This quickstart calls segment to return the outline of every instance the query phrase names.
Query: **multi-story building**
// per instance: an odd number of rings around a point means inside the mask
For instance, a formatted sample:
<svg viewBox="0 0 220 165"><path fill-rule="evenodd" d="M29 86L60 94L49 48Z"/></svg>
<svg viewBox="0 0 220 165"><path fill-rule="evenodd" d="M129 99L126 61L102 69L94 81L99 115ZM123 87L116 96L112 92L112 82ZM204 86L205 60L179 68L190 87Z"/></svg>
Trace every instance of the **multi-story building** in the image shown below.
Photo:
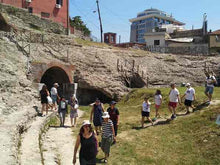
<svg viewBox="0 0 220 165"><path fill-rule="evenodd" d="M157 9L151 9L153 8L149 9L137 14L137 17L129 20L132 24L131 23L130 42L132 42L145 43L145 39L144 37L145 33L151 32L155 32L156 31L164 25L172 24L176 26L182 26L186 24L176 20L173 16L166 13Z"/></svg>
<svg viewBox="0 0 220 165"><path fill-rule="evenodd" d="M49 19L55 22L60 23L65 27L67 28L69 25L69 4L69 0L0 0L1 4L2 3L8 4L19 8L25 8L30 12L28 13L33 13L40 16L42 18Z"/></svg>

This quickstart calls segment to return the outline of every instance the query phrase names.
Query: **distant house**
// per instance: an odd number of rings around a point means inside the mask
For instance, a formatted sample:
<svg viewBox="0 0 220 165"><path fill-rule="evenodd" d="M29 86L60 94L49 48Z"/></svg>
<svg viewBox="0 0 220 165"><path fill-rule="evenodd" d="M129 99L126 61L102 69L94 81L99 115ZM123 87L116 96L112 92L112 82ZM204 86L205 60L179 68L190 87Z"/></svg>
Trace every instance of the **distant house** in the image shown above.
<svg viewBox="0 0 220 165"><path fill-rule="evenodd" d="M0 3L2 3L14 6L14 7L23 8L27 9L29 13L33 13L40 16L42 18L49 19L55 22L60 23L66 28L69 27L69 9L68 11L69 5L69 0L1 0Z"/></svg>
<svg viewBox="0 0 220 165"><path fill-rule="evenodd" d="M116 33L108 32L109 33L104 33L104 42L108 44L116 44L116 36L117 34Z"/></svg>
<svg viewBox="0 0 220 165"><path fill-rule="evenodd" d="M219 52L220 54L220 29L218 30L213 32L209 34L209 47L211 52Z"/></svg>
<svg viewBox="0 0 220 165"><path fill-rule="evenodd" d="M183 29L183 27L185 24L181 22L176 20L173 16L166 13L157 9L153 9L151 8L137 14L137 17L129 20L132 24L131 23L130 42L145 43L145 33L151 33L157 31L157 29L162 28L171 29L171 32L173 32L172 28L173 29Z"/></svg>

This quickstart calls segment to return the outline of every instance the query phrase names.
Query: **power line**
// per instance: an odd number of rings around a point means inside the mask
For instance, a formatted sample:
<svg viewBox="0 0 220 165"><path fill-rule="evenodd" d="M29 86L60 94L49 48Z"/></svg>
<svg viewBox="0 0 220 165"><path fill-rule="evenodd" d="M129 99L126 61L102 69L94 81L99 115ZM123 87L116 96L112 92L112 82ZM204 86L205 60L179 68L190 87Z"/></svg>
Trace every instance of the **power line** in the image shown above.
<svg viewBox="0 0 220 165"><path fill-rule="evenodd" d="M87 16L90 14L84 14L72 0L71 3L79 13L81 13L84 17L89 18ZM88 20L86 21L88 22L94 26L99 30L99 27L95 24L92 22ZM88 13L89 13L89 12L88 11Z"/></svg>

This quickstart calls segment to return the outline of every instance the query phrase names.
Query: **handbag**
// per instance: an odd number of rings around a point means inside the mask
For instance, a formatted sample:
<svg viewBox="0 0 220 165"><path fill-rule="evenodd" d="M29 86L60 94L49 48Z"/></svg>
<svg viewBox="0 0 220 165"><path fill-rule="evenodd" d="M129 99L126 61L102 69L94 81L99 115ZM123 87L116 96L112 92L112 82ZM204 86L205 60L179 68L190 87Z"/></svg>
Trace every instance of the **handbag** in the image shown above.
<svg viewBox="0 0 220 165"><path fill-rule="evenodd" d="M47 98L48 104L52 104L52 98L49 96L47 96Z"/></svg>

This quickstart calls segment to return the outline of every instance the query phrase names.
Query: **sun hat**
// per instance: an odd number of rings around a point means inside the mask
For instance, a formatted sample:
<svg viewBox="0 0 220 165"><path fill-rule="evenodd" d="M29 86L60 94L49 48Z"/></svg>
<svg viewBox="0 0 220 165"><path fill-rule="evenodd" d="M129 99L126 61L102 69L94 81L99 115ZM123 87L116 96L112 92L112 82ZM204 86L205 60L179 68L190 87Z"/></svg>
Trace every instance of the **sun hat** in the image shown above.
<svg viewBox="0 0 220 165"><path fill-rule="evenodd" d="M100 102L100 99L98 98L96 98L95 102Z"/></svg>
<svg viewBox="0 0 220 165"><path fill-rule="evenodd" d="M118 104L114 101L112 101L111 100L110 105L113 105Z"/></svg>
<svg viewBox="0 0 220 165"><path fill-rule="evenodd" d="M91 125L91 124L89 120L84 120L82 124L82 127L86 125Z"/></svg>
<svg viewBox="0 0 220 165"><path fill-rule="evenodd" d="M59 87L59 84L58 83L54 83L54 87L55 86Z"/></svg>
<svg viewBox="0 0 220 165"><path fill-rule="evenodd" d="M189 83L187 83L186 86L187 87L191 86L191 84Z"/></svg>
<svg viewBox="0 0 220 165"><path fill-rule="evenodd" d="M108 112L104 112L102 118L110 118L109 113Z"/></svg>

